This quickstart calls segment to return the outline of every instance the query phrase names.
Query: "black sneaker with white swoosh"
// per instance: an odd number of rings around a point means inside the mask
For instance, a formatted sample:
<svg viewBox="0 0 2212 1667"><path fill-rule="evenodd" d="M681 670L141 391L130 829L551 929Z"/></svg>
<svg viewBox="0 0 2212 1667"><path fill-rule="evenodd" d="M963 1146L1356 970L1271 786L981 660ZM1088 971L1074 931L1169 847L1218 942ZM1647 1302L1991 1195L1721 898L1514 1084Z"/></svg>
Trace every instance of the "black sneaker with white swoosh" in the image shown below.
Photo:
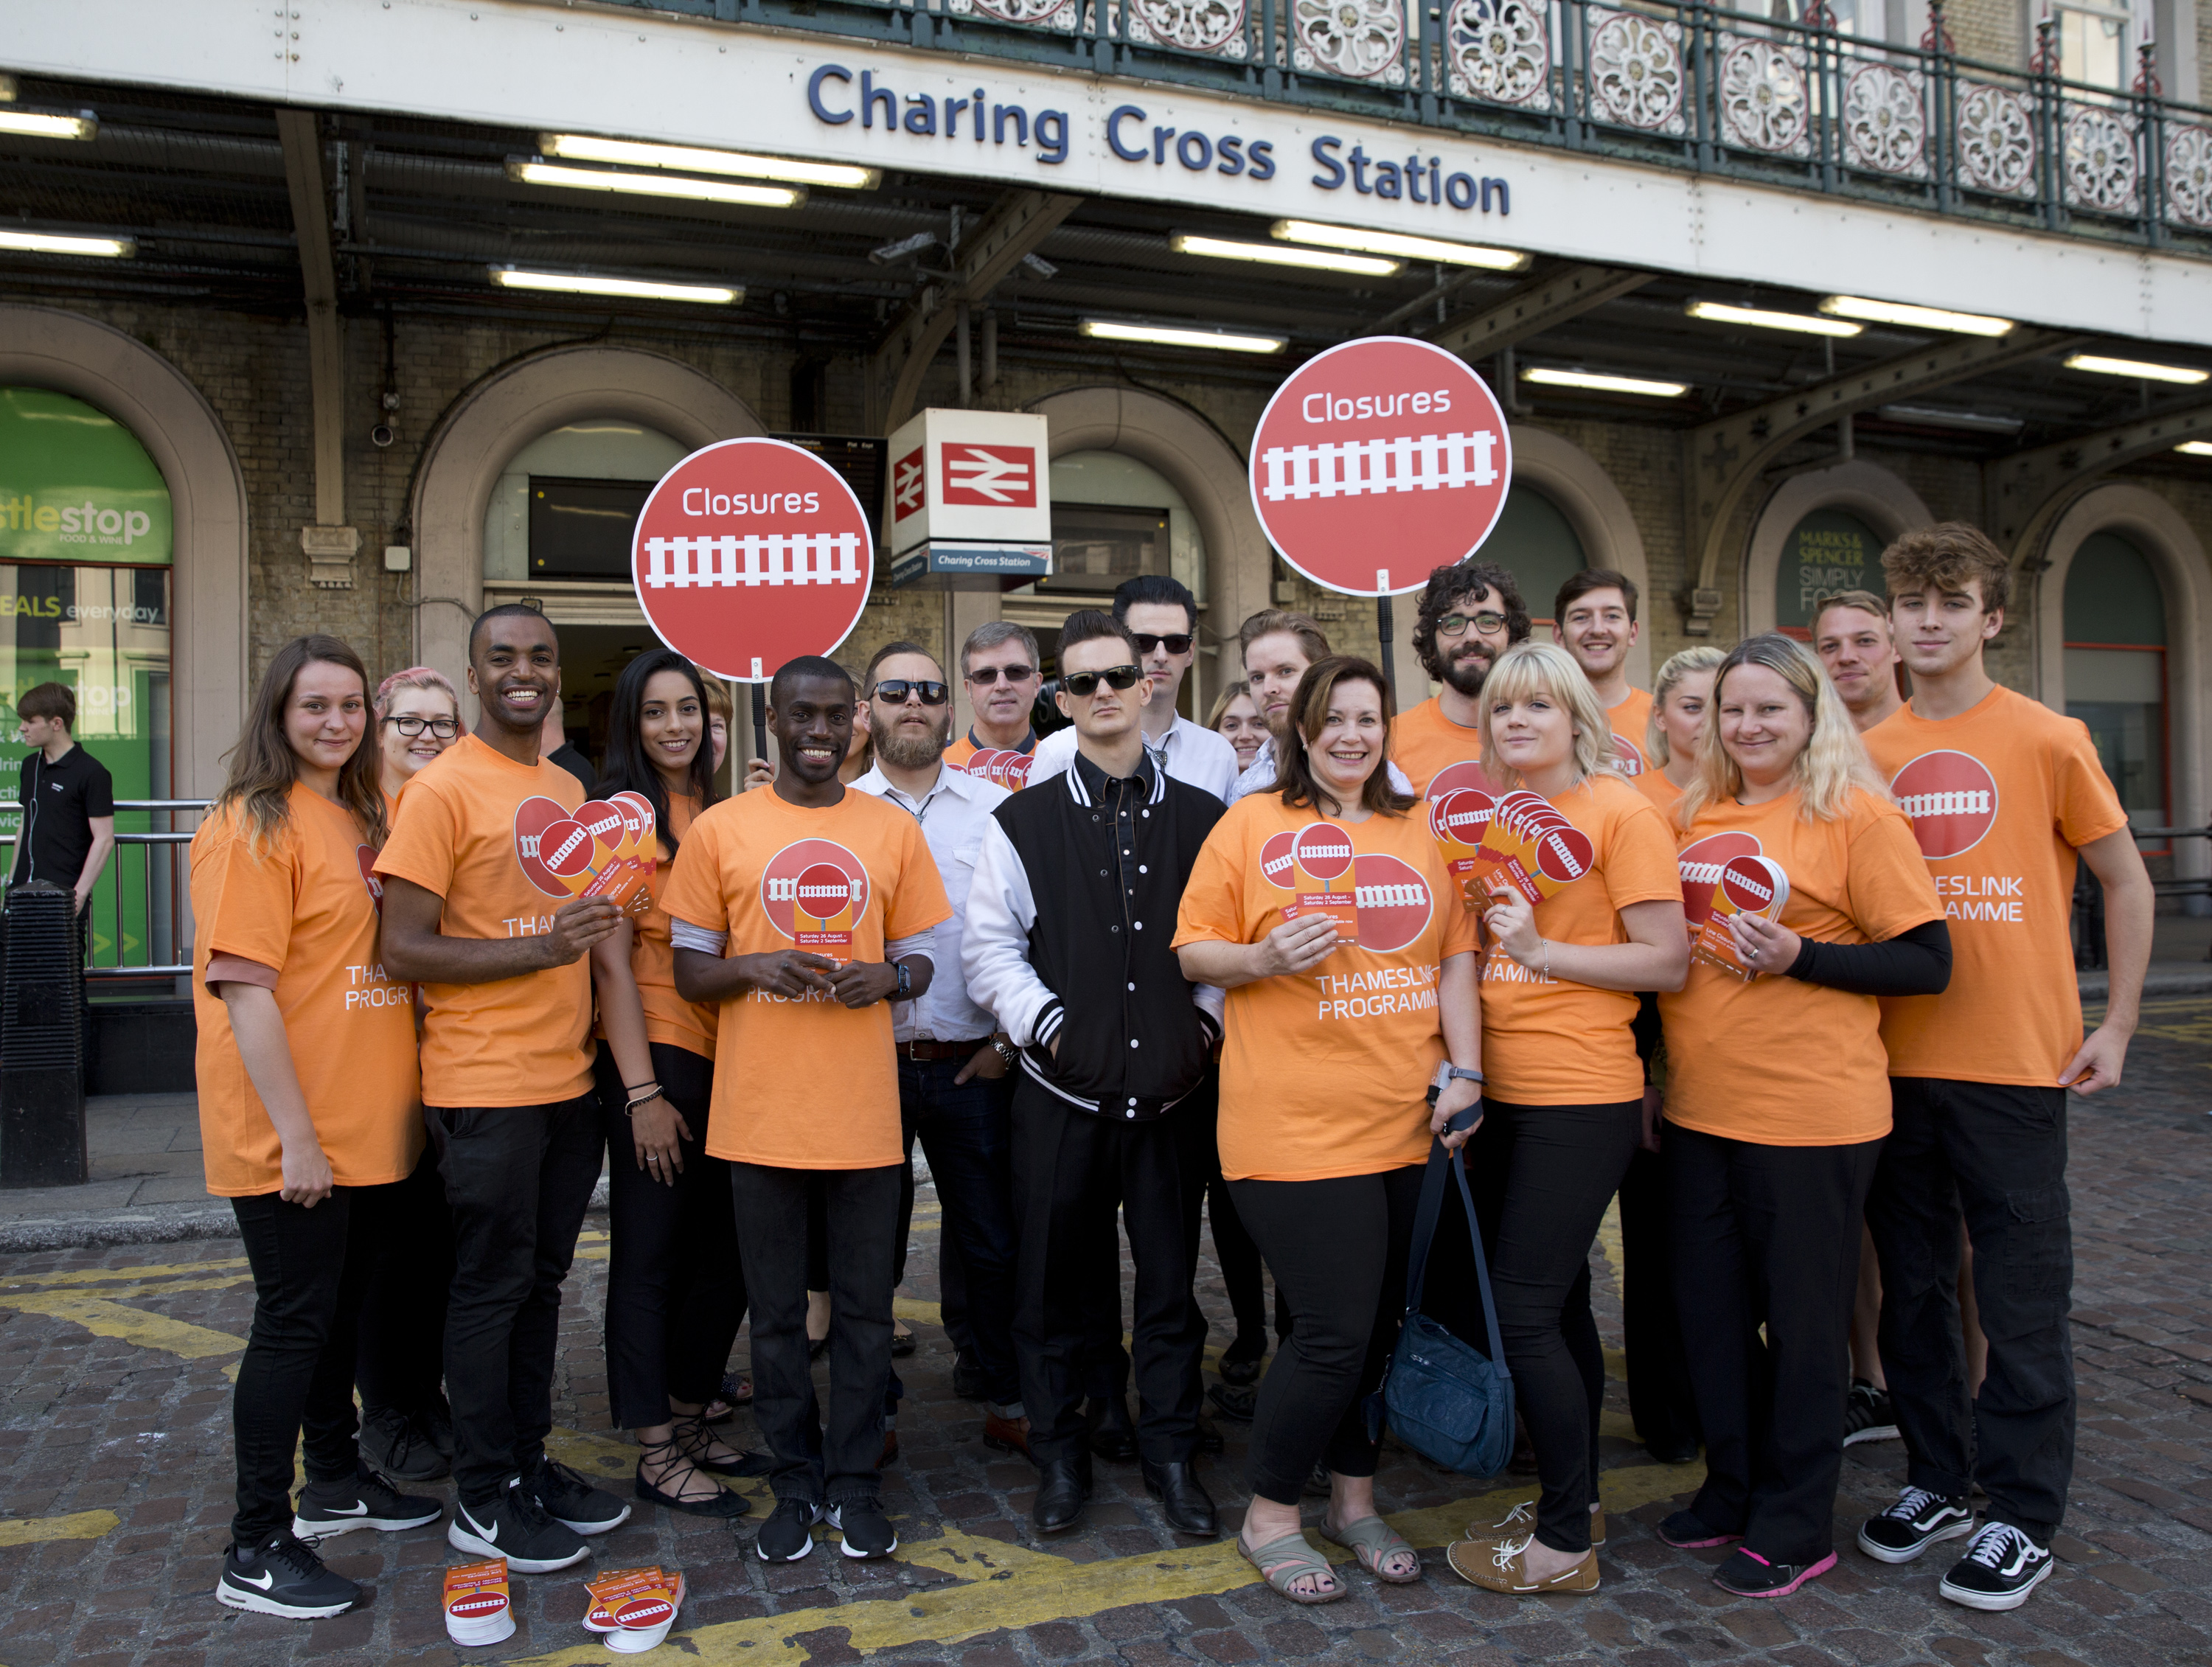
<svg viewBox="0 0 2212 1667"><path fill-rule="evenodd" d="M443 1506L436 1499L401 1494L386 1478L364 1464L351 1481L308 1483L298 1499L292 1533L309 1542L363 1528L389 1533L427 1525L440 1520Z"/></svg>
<svg viewBox="0 0 2212 1667"><path fill-rule="evenodd" d="M2022 1606L2035 1586L2049 1576L2056 1564L2051 1553L2016 1526L1990 1520L1977 1533L1965 1556L1944 1576L1938 1587L1942 1597L1978 1611L2006 1611Z"/></svg>
<svg viewBox="0 0 2212 1667"><path fill-rule="evenodd" d="M490 1506L458 1502L447 1535L450 1546L486 1558L503 1558L514 1573L545 1573L568 1567L583 1560L590 1551L581 1536L549 1515L535 1496L516 1478L511 1478L500 1499Z"/></svg>
<svg viewBox="0 0 2212 1667"><path fill-rule="evenodd" d="M327 1569L313 1549L289 1531L280 1531L257 1547L234 1546L226 1555L216 1595L224 1606L258 1613L299 1619L328 1618L344 1613L362 1599L362 1590L356 1583Z"/></svg>

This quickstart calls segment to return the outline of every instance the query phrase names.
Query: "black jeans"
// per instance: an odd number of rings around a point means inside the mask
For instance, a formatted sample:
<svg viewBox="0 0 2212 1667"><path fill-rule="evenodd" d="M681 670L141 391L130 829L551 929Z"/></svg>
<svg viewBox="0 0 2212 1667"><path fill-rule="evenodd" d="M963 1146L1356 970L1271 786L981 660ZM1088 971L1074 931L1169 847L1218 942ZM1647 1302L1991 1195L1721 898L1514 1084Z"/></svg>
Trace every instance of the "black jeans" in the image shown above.
<svg viewBox="0 0 2212 1667"><path fill-rule="evenodd" d="M1139 1394L1138 1428L1141 1455L1151 1463L1187 1462L1195 1450L1205 1328L1192 1294L1192 1266L1184 1244L1185 1182L1172 1123L1178 1112L1140 1122L1120 1122L1072 1104L1024 1075L1017 1087L1014 1109L1014 1171L1020 1248L1013 1334L1033 1455L1040 1464L1076 1457L1085 1439L1080 1406L1089 1348L1097 1333L1097 1290L1105 1245L1115 1240L1115 1207L1120 1205L1135 1266L1134 1372Z"/></svg>
<svg viewBox="0 0 2212 1667"><path fill-rule="evenodd" d="M1632 1420L1645 1445L1662 1447L1700 1441L1700 1431L1674 1292L1671 1266L1673 1255L1662 1158L1639 1147L1632 1153L1619 1192L1624 1267L1620 1269L1627 1389Z"/></svg>
<svg viewBox="0 0 2212 1667"><path fill-rule="evenodd" d="M1850 1372L1848 1329L1857 1278L1862 1216L1883 1141L1836 1146L1774 1147L1729 1139L1668 1123L1662 1138L1674 1228L1676 1296L1706 1450L1707 1478L1691 1507L1709 1529L1742 1535L1747 1548L1774 1563L1813 1564L1830 1554Z"/></svg>
<svg viewBox="0 0 2212 1667"><path fill-rule="evenodd" d="M697 1404L714 1399L744 1312L746 1296L726 1162L703 1151L713 1077L713 1062L678 1046L651 1043L653 1075L692 1135L679 1141L683 1167L670 1185L638 1166L621 1074L610 1049L601 1049L598 1067L600 1113L609 1148L611 1246L605 1321L605 1345L612 1425L633 1430L669 1422L672 1398Z"/></svg>
<svg viewBox="0 0 2212 1667"><path fill-rule="evenodd" d="M1589 1250L1607 1208L1625 1173L1640 1131L1641 1098L1632 1101L1596 1104L1522 1106L1486 1098L1483 1120L1466 1147L1468 1176L1483 1232L1507 1365L1516 1382L1516 1404L1535 1452L1541 1484L1536 1536L1552 1549L1578 1554L1589 1548L1589 1510L1598 1500L1599 1431L1605 1380L1603 1354L1590 1305Z"/></svg>
<svg viewBox="0 0 2212 1667"><path fill-rule="evenodd" d="M2073 1464L2077 1406L2069 1327L2072 1266L2064 1090L1900 1077L1892 1081L1894 1129L1881 1155L1867 1212L1884 1279L1880 1347L1913 1485L1955 1497L1978 1481L1989 1495L1989 1518L2014 1524L2045 1545L2063 1520ZM1974 1292L1989 1349L1987 1376L1969 1408L1955 1297L1961 1214L1973 1250Z"/></svg>
<svg viewBox="0 0 2212 1667"><path fill-rule="evenodd" d="M1379 1445L1368 1439L1364 1401L1382 1382L1403 1313L1407 1254L1425 1171L1417 1165L1362 1176L1293 1182L1243 1180L1229 1183L1291 1313L1291 1331L1261 1383L1250 1438L1250 1477L1254 1494L1279 1504L1297 1505L1316 1460L1337 1475L1370 1478L1376 1472Z"/></svg>
<svg viewBox="0 0 2212 1667"><path fill-rule="evenodd" d="M775 1497L834 1506L879 1494L883 1413L891 1374L892 1285L902 1165L839 1171L802 1171L732 1161L729 1177L750 1305L755 1420L775 1461L769 1481ZM824 1204L828 1288L832 1300L829 1348L830 1399L826 1433L811 1376L806 1326L808 1198L817 1187Z"/></svg>
<svg viewBox="0 0 2212 1667"><path fill-rule="evenodd" d="M286 1202L276 1192L232 1199L255 1285L256 1305L233 1397L237 1482L232 1537L240 1545L257 1545L291 1525L295 1444L304 1444L306 1475L311 1482L352 1479L359 1464L353 1386L360 1312L386 1240L392 1195L403 1184L337 1189L313 1208Z"/></svg>
<svg viewBox="0 0 2212 1667"><path fill-rule="evenodd" d="M940 1204L940 1247L958 1269L965 1325L960 1342L972 1351L990 1402L1007 1407L1021 1400L1012 1339L1016 1239L1012 1190L1012 1078L954 1080L965 1063L961 1059L915 1061L902 1056L897 1063L902 1122L908 1162L903 1176L894 1284L902 1282L913 1201L911 1152L919 1138Z"/></svg>
<svg viewBox="0 0 2212 1667"><path fill-rule="evenodd" d="M507 1480L538 1461L549 1431L561 1292L605 1148L595 1095L550 1104L520 1107L428 1109L428 1122L453 1223L457 1266L447 1308L445 1365L458 1448L453 1467L458 1497L471 1506L494 1504Z"/></svg>
<svg viewBox="0 0 2212 1667"><path fill-rule="evenodd" d="M392 1188L384 1257L362 1309L356 1372L364 1412L387 1410L413 1416L434 1405L443 1384L447 1299L454 1274L453 1229L434 1147L427 1145L412 1174Z"/></svg>
<svg viewBox="0 0 2212 1667"><path fill-rule="evenodd" d="M1260 1250L1243 1221L1220 1169L1218 1152L1218 1066L1209 1068L1204 1085L1176 1106L1172 1117L1181 1145L1187 1186L1185 1236L1193 1268L1198 1265L1201 1205L1210 1226L1215 1253L1239 1338L1264 1342L1267 1323Z"/></svg>

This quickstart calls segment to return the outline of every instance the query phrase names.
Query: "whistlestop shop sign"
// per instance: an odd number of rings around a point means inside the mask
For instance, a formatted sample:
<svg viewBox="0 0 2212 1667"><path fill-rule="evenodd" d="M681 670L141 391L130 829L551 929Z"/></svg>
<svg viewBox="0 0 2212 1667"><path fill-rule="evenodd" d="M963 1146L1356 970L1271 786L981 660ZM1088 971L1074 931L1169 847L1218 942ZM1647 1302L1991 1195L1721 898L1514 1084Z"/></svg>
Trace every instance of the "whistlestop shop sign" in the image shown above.
<svg viewBox="0 0 2212 1667"><path fill-rule="evenodd" d="M785 441L748 437L711 444L684 459L656 485L638 517L633 545L633 581L643 612L663 642L727 681L765 682L793 657L830 654L850 634L866 605L873 569L872 539L860 504L843 478L817 455Z"/></svg>
<svg viewBox="0 0 2212 1667"><path fill-rule="evenodd" d="M1251 449L1250 490L1256 514L1277 550L1297 571L1333 592L1377 598L1420 588L1433 569L1463 560L1481 545L1499 519L1511 476L1510 441L1504 417L1487 385L1455 356L1416 338L1362 338L1328 350L1302 366L1279 389L1262 414Z"/></svg>

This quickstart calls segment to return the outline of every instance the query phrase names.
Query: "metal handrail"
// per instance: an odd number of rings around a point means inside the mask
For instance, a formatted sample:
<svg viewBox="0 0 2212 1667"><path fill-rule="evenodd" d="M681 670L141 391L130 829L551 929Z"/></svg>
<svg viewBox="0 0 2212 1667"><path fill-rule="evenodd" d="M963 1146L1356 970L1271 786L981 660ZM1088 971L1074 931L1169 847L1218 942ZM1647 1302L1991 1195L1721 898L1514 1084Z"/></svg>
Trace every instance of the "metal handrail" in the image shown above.
<svg viewBox="0 0 2212 1667"><path fill-rule="evenodd" d="M193 970L189 962L136 965L86 966L87 980L140 979L188 976ZM116 812L170 816L204 813L211 800L167 798L114 800ZM117 846L173 847L190 843L193 832L167 830L118 830L114 837ZM118 929L125 916L123 864L111 861L106 878L110 883ZM147 859L146 940L150 947L155 937L154 860L150 854ZM177 877L173 858L167 878L169 897L169 936L173 942L179 922ZM17 840L16 832L0 830L0 847L12 849ZM20 802L0 803L0 816L13 812L20 815L24 808Z"/></svg>

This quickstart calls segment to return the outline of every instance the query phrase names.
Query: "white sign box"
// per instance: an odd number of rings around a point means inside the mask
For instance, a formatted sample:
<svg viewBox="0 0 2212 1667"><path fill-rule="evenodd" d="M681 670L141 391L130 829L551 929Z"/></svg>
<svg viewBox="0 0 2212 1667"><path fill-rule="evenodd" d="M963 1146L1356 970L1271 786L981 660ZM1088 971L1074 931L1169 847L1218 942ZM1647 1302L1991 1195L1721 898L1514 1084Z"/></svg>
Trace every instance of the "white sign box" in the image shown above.
<svg viewBox="0 0 2212 1667"><path fill-rule="evenodd" d="M1020 545L1049 544L1051 531L1047 418L1038 415L931 408L910 420L890 438L884 526L892 557L925 542Z"/></svg>

